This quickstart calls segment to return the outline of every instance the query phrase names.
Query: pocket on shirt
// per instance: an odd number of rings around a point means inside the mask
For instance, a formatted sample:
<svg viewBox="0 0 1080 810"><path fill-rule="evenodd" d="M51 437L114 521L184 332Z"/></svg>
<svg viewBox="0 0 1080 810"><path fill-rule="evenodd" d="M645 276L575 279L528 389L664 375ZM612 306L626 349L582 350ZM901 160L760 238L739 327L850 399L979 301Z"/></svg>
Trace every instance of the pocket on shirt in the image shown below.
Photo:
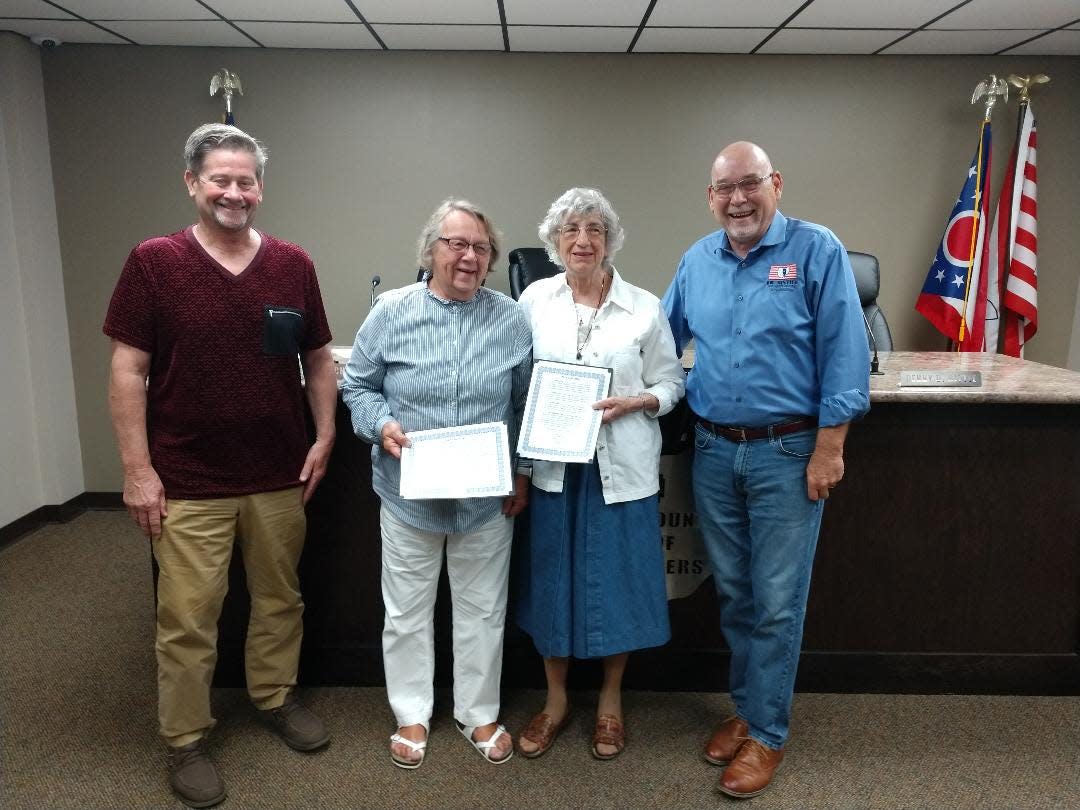
<svg viewBox="0 0 1080 810"><path fill-rule="evenodd" d="M293 356L298 355L304 332L304 313L300 310L292 307L265 305L264 311L263 350L265 354L276 356Z"/></svg>

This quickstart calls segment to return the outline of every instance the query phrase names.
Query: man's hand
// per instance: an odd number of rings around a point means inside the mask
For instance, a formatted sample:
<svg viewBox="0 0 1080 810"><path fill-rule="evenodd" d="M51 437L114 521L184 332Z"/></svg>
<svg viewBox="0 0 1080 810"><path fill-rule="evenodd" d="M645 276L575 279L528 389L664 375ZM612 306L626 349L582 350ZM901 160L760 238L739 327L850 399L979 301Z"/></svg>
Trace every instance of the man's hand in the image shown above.
<svg viewBox="0 0 1080 810"><path fill-rule="evenodd" d="M384 424L381 433L381 445L383 450L395 458L401 459L401 448L409 446L409 442L402 427L398 422L392 420Z"/></svg>
<svg viewBox="0 0 1080 810"><path fill-rule="evenodd" d="M333 446L334 440L317 439L308 452L299 479L305 485L303 493L303 503L306 505L314 493L316 488L325 475Z"/></svg>
<svg viewBox="0 0 1080 810"><path fill-rule="evenodd" d="M153 467L148 466L125 472L123 500L129 514L148 538L155 539L161 534L161 522L167 515L167 507L164 489L159 477Z"/></svg>
<svg viewBox="0 0 1080 810"><path fill-rule="evenodd" d="M502 507L502 513L509 517L515 517L523 511L528 503L530 480L529 476L518 473L515 477L515 486L514 493L504 499Z"/></svg>
<svg viewBox="0 0 1080 810"><path fill-rule="evenodd" d="M848 428L847 424L818 428L816 446L806 469L807 491L809 499L814 501L827 499L832 489L837 485L844 475L843 447Z"/></svg>

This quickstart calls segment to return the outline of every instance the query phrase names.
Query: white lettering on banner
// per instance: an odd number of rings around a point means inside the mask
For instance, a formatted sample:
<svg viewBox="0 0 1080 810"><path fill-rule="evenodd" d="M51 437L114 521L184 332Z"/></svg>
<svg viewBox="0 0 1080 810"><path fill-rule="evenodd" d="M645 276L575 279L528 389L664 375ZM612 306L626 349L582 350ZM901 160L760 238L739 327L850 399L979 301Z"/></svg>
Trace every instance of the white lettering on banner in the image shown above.
<svg viewBox="0 0 1080 810"><path fill-rule="evenodd" d="M690 596L711 575L702 538L698 530L691 486L690 453L683 453L675 456L662 456L660 460L659 524L661 528L661 543L666 557L665 568L668 600Z"/></svg>

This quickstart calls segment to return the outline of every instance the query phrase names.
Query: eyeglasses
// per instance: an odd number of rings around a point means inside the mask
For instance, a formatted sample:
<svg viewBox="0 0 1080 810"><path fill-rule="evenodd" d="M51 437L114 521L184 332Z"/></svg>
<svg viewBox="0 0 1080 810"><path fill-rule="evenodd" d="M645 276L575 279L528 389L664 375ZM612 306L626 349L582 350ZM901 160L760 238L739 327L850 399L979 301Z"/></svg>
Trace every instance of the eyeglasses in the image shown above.
<svg viewBox="0 0 1080 810"><path fill-rule="evenodd" d="M492 244L485 242L471 243L462 239L442 237L441 236L436 239L445 243L455 253L463 254L471 247L475 256L480 259L485 258L491 254L492 248Z"/></svg>
<svg viewBox="0 0 1080 810"><path fill-rule="evenodd" d="M227 190L235 183L238 188L241 192L250 192L258 185L257 180L249 177L233 178L225 176L216 176L212 177L198 177L199 182L206 184L211 184L223 191Z"/></svg>
<svg viewBox="0 0 1080 810"><path fill-rule="evenodd" d="M603 226L598 224L592 223L585 225L583 229L580 224L571 223L563 226L558 229L561 235L566 238L573 239L577 239L582 230L586 233L587 238L591 240L596 239L605 234L607 229Z"/></svg>
<svg viewBox="0 0 1080 810"><path fill-rule="evenodd" d="M711 185L711 189L718 197L725 198L730 198L738 187L744 194L748 196L753 194L759 190L765 181L770 180L776 172L771 172L759 177L750 177L731 183L718 182Z"/></svg>

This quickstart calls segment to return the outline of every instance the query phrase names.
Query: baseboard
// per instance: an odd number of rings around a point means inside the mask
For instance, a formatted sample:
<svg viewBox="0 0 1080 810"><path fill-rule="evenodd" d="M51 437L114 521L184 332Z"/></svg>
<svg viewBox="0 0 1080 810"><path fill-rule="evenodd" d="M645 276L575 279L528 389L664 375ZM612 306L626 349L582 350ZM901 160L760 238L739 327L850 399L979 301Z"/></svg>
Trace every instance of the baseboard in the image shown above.
<svg viewBox="0 0 1080 810"><path fill-rule="evenodd" d="M43 526L48 524L65 523L89 509L123 509L122 492L85 492L62 504L44 505L0 528L0 549Z"/></svg>

